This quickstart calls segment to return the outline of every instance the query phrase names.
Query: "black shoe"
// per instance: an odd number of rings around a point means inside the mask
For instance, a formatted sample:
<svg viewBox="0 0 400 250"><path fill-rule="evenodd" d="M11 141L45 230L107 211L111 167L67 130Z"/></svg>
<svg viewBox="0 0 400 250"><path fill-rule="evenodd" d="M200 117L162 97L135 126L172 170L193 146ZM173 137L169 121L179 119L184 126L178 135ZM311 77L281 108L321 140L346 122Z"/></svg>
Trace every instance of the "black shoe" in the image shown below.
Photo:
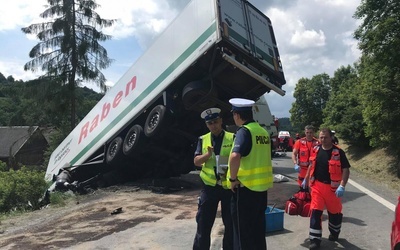
<svg viewBox="0 0 400 250"><path fill-rule="evenodd" d="M337 241L338 239L338 235L334 235L330 234L328 238L330 242L331 241Z"/></svg>
<svg viewBox="0 0 400 250"><path fill-rule="evenodd" d="M310 242L309 248L310 250L319 249L320 247L321 241L317 239L311 239Z"/></svg>

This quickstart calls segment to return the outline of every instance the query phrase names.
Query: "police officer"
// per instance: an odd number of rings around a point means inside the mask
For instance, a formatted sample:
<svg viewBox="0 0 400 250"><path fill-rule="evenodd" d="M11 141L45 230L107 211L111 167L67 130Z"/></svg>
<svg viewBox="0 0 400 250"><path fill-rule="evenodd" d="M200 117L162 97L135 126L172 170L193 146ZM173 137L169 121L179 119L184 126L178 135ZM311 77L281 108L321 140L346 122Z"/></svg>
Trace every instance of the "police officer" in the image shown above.
<svg viewBox="0 0 400 250"><path fill-rule="evenodd" d="M200 176L204 184L199 198L198 211L196 216L197 230L194 241L193 249L197 249L206 250L210 249L210 235L215 219L219 202L221 202L221 213L223 222L225 227L223 241L223 248L228 250L233 249L233 227L230 206L232 194L227 184L227 179L226 174L228 157L232 146L234 134L222 129L222 119L220 116L221 109L217 108L211 108L201 112L201 118L205 120L206 125L210 132L199 137L194 159L194 164L201 168Z"/></svg>
<svg viewBox="0 0 400 250"><path fill-rule="evenodd" d="M341 198L343 196L350 173L350 165L344 151L332 143L332 134L331 130L327 128L322 128L319 134L319 138L321 145L315 147L310 158L311 164L306 175L303 187L310 186L312 199L310 208L311 212L309 238L310 236L310 249L317 249L320 247L322 235L322 215L325 207L328 212L328 227L330 234L328 239L331 241L337 241L341 230L342 216L343 218Z"/></svg>
<svg viewBox="0 0 400 250"><path fill-rule="evenodd" d="M272 164L271 160L270 139L267 131L253 120L252 106L254 105L254 101L245 99L234 98L229 101L232 105L232 111L235 124L239 127L236 133L233 147L230 155L228 175L231 186L231 190L234 192L232 200L232 212L234 228L234 245L235 249L248 250L262 250L266 249L265 229L265 211L267 207L267 190L272 187L273 183Z"/></svg>
<svg viewBox="0 0 400 250"><path fill-rule="evenodd" d="M296 141L293 148L292 155L292 160L294 164L294 169L298 174L298 184L300 188L308 169L309 163L309 159L313 148L319 144L318 139L314 137L314 127L311 125L307 125L304 130L306 136Z"/></svg>

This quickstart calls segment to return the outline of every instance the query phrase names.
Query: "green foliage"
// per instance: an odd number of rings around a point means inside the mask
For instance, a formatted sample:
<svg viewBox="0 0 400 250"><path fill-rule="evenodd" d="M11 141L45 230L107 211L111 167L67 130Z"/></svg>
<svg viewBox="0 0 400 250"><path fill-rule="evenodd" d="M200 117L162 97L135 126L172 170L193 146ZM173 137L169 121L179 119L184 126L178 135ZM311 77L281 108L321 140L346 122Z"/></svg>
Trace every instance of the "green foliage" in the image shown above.
<svg viewBox="0 0 400 250"><path fill-rule="evenodd" d="M399 94L400 88L398 84L400 80L400 72L394 72L391 67L383 66L378 63L374 63L369 60L364 58L362 65L362 89L363 93L362 97L362 101L365 107L363 111L363 115L367 125L365 129L367 136L368 134L371 138L370 144L375 147L382 147L386 146L391 148L395 154L400 154L400 146L398 143L400 139L400 135L398 132L398 122L400 118L400 101Z"/></svg>
<svg viewBox="0 0 400 250"><path fill-rule="evenodd" d="M397 60L400 56L400 1L374 0L362 1L356 12L354 17L361 20L361 24L354 33L355 38L358 39L362 55L358 64L353 67L341 67L336 70L333 78L313 81L318 75L310 79L300 79L296 87L294 95L296 102L292 105L291 114L291 121L296 128L305 124L314 122L314 125L328 126L337 131L338 135L349 144L358 146L387 147L399 160L400 150L400 134L397 130L400 118L400 65ZM317 102L320 93L325 91L329 92L328 99L324 95L320 107ZM320 84L320 91L316 88L315 83ZM324 119L320 125L318 118Z"/></svg>
<svg viewBox="0 0 400 250"><path fill-rule="evenodd" d="M7 81L11 83L15 82L15 78L14 80L13 75L12 77L11 75L7 77Z"/></svg>
<svg viewBox="0 0 400 250"><path fill-rule="evenodd" d="M44 165L47 166L51 155L52 153L60 144L69 133L69 130L66 123L64 126L61 126L60 129L57 129L51 134L49 143L49 147L45 150L44 155Z"/></svg>
<svg viewBox="0 0 400 250"><path fill-rule="evenodd" d="M56 191L58 192L52 192L50 195L50 203L54 206L62 206L66 205L66 201L72 197L72 195L70 193L66 192L60 192Z"/></svg>
<svg viewBox="0 0 400 250"><path fill-rule="evenodd" d="M56 87L56 83L42 79L24 82L16 82L12 84L0 84L0 126L29 126L56 127L65 130L69 133L70 129L69 125L65 128L69 121L68 99L65 96L63 89L67 89L67 86L61 87ZM103 96L103 95L85 87L76 89L78 103L77 110L77 119L82 119Z"/></svg>
<svg viewBox="0 0 400 250"><path fill-rule="evenodd" d="M1 72L0 74L0 83L7 83L7 79L5 77Z"/></svg>
<svg viewBox="0 0 400 250"><path fill-rule="evenodd" d="M350 145L356 144L358 146L364 147L368 146L369 142L365 135L364 130L365 122L364 124L362 113L363 107L360 98L361 93L360 80L358 77L356 69L350 66L345 67L343 66L334 72L334 76L331 80L332 89L330 97L324 110L323 109L324 123L322 126L331 128L339 135L341 139L345 141Z"/></svg>
<svg viewBox="0 0 400 250"><path fill-rule="evenodd" d="M0 162L0 172L3 172L8 170L7 164L5 162L1 161Z"/></svg>
<svg viewBox="0 0 400 250"><path fill-rule="evenodd" d="M304 78L300 79L296 86L294 94L296 100L293 104L291 110L290 108L291 117L290 119L293 126L296 130L300 130L307 125L312 125L317 128L323 123L322 111L325 107L330 95L330 77L326 74L318 74L320 75L313 76L312 79Z"/></svg>
<svg viewBox="0 0 400 250"><path fill-rule="evenodd" d="M400 1L375 0L370 0L366 1L362 1L354 16L354 17L363 21L355 32L355 38L359 40L359 46L362 51L363 56L373 57L374 61L382 63L384 65L388 65L393 66L395 71L398 71L400 66L398 60L400 53L399 47L400 45Z"/></svg>
<svg viewBox="0 0 400 250"><path fill-rule="evenodd" d="M293 131L293 129L289 118L279 118L278 121L279 119L279 124L278 131Z"/></svg>
<svg viewBox="0 0 400 250"><path fill-rule="evenodd" d="M105 84L106 80L101 70L106 68L111 64L112 60L108 57L106 49L99 42L111 39L111 36L104 34L100 29L112 26L115 20L102 19L95 11L99 6L92 0L82 0L60 1L47 0L48 4L47 8L40 16L45 19L44 23L31 24L31 25L21 29L26 34L36 35L40 42L31 49L29 56L33 59L25 64L24 69L34 71L40 68L45 74L41 77L57 83L55 84L63 93L62 97L67 98L66 104L70 113L70 129L72 130L76 124L76 101L77 97L76 88L83 82L93 82L99 86L104 92L107 90ZM67 89L62 87L67 85Z"/></svg>
<svg viewBox="0 0 400 250"><path fill-rule="evenodd" d="M363 114L364 120L366 124L365 132L371 139L370 144L375 147L390 147L393 154L399 156L400 154L400 145L399 143L400 135L397 131L400 117L400 99L399 95L400 67L398 60L400 56L400 1L368 0L370 1L363 1L355 13L355 17L363 21L355 32L355 36L359 41L359 46L362 51L362 55L360 67L360 73L362 90L361 101L364 107Z"/></svg>
<svg viewBox="0 0 400 250"><path fill-rule="evenodd" d="M44 172L28 170L25 166L19 170L15 171L13 170L2 172L0 172L0 212L4 213L8 212L12 210L16 210L37 209L40 207L40 200L45 192L47 188L47 184L44 179Z"/></svg>

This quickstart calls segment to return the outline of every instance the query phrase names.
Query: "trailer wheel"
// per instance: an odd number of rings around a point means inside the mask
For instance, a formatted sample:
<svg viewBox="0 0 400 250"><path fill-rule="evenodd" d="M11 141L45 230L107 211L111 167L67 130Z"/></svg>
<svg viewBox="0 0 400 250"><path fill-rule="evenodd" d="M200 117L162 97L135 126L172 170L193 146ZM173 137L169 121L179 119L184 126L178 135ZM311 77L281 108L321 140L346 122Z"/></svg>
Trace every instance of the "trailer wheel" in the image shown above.
<svg viewBox="0 0 400 250"><path fill-rule="evenodd" d="M133 156L138 154L145 141L145 138L143 129L141 125L136 124L130 128L125 137L123 142L123 146L122 148L124 155L129 156Z"/></svg>
<svg viewBox="0 0 400 250"><path fill-rule="evenodd" d="M193 81L185 85L182 92L182 100L186 110L193 110L197 109L202 110L213 106L217 103L213 100L217 98L217 93L215 88L210 89L210 84L202 81Z"/></svg>
<svg viewBox="0 0 400 250"><path fill-rule="evenodd" d="M159 133L162 129L167 119L167 110L165 106L161 105L156 105L151 111L147 117L144 127L144 132L147 137L151 137Z"/></svg>
<svg viewBox="0 0 400 250"><path fill-rule="evenodd" d="M108 146L107 148L106 155L106 163L110 165L114 165L119 162L119 161L121 158L123 153L122 151L123 139L120 137L115 137Z"/></svg>
<svg viewBox="0 0 400 250"><path fill-rule="evenodd" d="M192 171L196 169L196 168L193 162L193 157L186 156L182 161L180 167L180 174L187 174Z"/></svg>

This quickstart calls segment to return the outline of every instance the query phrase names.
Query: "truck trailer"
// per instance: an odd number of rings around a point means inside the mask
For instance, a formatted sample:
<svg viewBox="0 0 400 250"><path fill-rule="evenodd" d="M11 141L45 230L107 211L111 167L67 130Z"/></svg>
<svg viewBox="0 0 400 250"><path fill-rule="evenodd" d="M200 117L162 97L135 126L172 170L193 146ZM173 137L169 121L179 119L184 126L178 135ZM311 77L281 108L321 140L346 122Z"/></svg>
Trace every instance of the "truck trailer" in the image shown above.
<svg viewBox="0 0 400 250"><path fill-rule="evenodd" d="M82 181L96 174L120 168L133 177L139 177L144 174L151 173L159 177L175 176L187 173L194 169L193 162L194 152L198 136L208 132L204 123L199 114L208 107L220 107L224 123L228 129L232 129L233 120L230 112L231 107L228 101L232 98L247 98L258 102L253 109L256 119L268 129L273 123L265 97L271 90L283 96L285 92L281 87L286 83L276 40L270 19L249 2L244 0L191 0L183 10L93 108L54 151L51 155L46 172L46 180L54 180L67 170L75 181Z"/></svg>

